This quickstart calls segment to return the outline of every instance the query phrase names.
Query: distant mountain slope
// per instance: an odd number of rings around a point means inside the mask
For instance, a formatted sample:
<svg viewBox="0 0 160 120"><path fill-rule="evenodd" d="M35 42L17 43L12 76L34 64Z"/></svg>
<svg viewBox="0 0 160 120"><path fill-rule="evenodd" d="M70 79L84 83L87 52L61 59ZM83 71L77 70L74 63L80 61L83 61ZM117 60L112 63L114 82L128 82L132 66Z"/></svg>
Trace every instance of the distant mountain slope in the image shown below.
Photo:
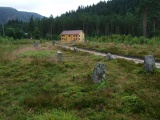
<svg viewBox="0 0 160 120"><path fill-rule="evenodd" d="M42 18L44 17L36 13L29 12L17 11L16 9L8 7L0 7L0 24L3 23L5 23L10 20L16 19L24 21L28 21L31 16L33 15L33 18Z"/></svg>

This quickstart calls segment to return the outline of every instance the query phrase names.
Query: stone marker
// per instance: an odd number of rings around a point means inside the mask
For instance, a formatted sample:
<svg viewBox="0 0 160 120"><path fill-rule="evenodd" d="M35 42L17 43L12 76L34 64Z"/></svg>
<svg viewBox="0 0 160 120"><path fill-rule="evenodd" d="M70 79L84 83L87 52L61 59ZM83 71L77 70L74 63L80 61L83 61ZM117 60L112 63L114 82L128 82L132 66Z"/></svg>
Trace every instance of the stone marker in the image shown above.
<svg viewBox="0 0 160 120"><path fill-rule="evenodd" d="M144 64L144 68L145 70L150 72L154 71L155 67L155 61L152 55L147 55L146 57L145 55Z"/></svg>
<svg viewBox="0 0 160 120"><path fill-rule="evenodd" d="M71 40L72 45L74 42L75 44L75 40Z"/></svg>
<svg viewBox="0 0 160 120"><path fill-rule="evenodd" d="M106 78L106 65L102 63L97 63L94 69L93 74L93 81L97 83L101 82L102 81Z"/></svg>
<svg viewBox="0 0 160 120"><path fill-rule="evenodd" d="M90 41L88 39L84 42L88 43Z"/></svg>
<svg viewBox="0 0 160 120"><path fill-rule="evenodd" d="M37 50L38 48L38 42L34 41L34 46Z"/></svg>
<svg viewBox="0 0 160 120"><path fill-rule="evenodd" d="M65 51L67 50L65 46L62 46L62 50Z"/></svg>
<svg viewBox="0 0 160 120"><path fill-rule="evenodd" d="M73 49L75 54L76 52L77 54L77 48L75 47Z"/></svg>
<svg viewBox="0 0 160 120"><path fill-rule="evenodd" d="M57 57L58 61L62 61L62 52L58 51L57 52Z"/></svg>
<svg viewBox="0 0 160 120"><path fill-rule="evenodd" d="M113 60L114 58L114 56L110 53L109 52L106 56L106 60Z"/></svg>
<svg viewBox="0 0 160 120"><path fill-rule="evenodd" d="M52 43L53 47L55 45L55 41L53 39Z"/></svg>

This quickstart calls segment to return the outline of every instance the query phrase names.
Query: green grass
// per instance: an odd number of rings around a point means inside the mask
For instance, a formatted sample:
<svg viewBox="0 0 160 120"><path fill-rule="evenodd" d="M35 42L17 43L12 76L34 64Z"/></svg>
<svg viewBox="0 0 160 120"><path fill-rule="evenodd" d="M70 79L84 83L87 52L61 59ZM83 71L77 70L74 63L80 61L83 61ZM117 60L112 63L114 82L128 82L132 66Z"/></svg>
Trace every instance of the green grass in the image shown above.
<svg viewBox="0 0 160 120"><path fill-rule="evenodd" d="M74 113L68 113L70 112L67 113L63 111L53 110L49 113L46 113L38 115L36 115L31 119L30 120L32 120L32 119L35 120L78 120L80 119L76 116L75 115Z"/></svg>
<svg viewBox="0 0 160 120"><path fill-rule="evenodd" d="M159 50L160 52L160 47L157 45L151 45L145 44L141 45L139 44L127 45L124 43L107 42L106 43L92 42L89 42L85 43L78 43L72 46L75 46L79 48L89 49L90 50L94 50L99 52L115 54L119 55L135 57L142 58L144 58L144 56L149 55L153 55L156 60L160 60L160 55Z"/></svg>
<svg viewBox="0 0 160 120"><path fill-rule="evenodd" d="M80 52L76 53L68 50L62 52L63 59L60 63L57 60L56 52L62 50L57 47L53 47L51 43L40 43L49 49L43 51L40 49L36 50L34 49L29 51L25 50L21 51L12 59L5 56L8 55L12 56L17 49L29 46L30 48L30 44L21 44L21 47L17 44L12 44L12 49L8 49L11 44L6 45L6 44L1 45L0 50L1 52L5 48L6 52L1 53L3 57L0 61L0 119L11 120L9 119L18 120L35 120L33 119L42 120L81 120L114 120L112 119L121 120L135 120L133 119L141 120L160 119L160 73L159 69L152 73L143 72L143 64L134 64L134 62L123 60L125 59L117 59L110 61L106 61L105 58ZM94 68L97 62L103 62L107 67L107 78L101 83L95 84L97 83L92 82L92 76Z"/></svg>
<svg viewBox="0 0 160 120"><path fill-rule="evenodd" d="M20 54L19 53L19 57L23 57L24 58L28 57L33 58L47 58L51 57L53 53L52 52L44 51L39 51L41 52L35 51L27 51L25 52L24 52Z"/></svg>

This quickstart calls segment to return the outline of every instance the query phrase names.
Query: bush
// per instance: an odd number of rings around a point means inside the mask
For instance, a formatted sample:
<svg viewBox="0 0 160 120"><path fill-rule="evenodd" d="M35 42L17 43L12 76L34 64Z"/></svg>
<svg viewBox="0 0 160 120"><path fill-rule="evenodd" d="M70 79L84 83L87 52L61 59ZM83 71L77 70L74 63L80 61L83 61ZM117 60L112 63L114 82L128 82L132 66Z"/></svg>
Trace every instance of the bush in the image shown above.
<svg viewBox="0 0 160 120"><path fill-rule="evenodd" d="M130 95L132 96L126 96L122 97L122 111L125 113L138 113L143 111L144 109L144 105L142 101L135 95Z"/></svg>

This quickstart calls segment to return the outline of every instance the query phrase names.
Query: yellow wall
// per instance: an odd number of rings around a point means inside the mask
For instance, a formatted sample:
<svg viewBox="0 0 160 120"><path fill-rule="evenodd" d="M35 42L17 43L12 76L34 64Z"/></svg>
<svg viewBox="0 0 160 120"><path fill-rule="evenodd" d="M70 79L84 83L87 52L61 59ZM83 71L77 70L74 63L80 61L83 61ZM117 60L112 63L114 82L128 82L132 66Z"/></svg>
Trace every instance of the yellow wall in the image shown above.
<svg viewBox="0 0 160 120"><path fill-rule="evenodd" d="M81 30L80 35L80 41L78 42L84 42L85 40L85 36L83 32Z"/></svg>
<svg viewBox="0 0 160 120"><path fill-rule="evenodd" d="M83 32L81 30L80 34L76 35L61 35L61 41L64 42L72 42L70 41L75 40L77 42L84 42L85 40L85 36Z"/></svg>

